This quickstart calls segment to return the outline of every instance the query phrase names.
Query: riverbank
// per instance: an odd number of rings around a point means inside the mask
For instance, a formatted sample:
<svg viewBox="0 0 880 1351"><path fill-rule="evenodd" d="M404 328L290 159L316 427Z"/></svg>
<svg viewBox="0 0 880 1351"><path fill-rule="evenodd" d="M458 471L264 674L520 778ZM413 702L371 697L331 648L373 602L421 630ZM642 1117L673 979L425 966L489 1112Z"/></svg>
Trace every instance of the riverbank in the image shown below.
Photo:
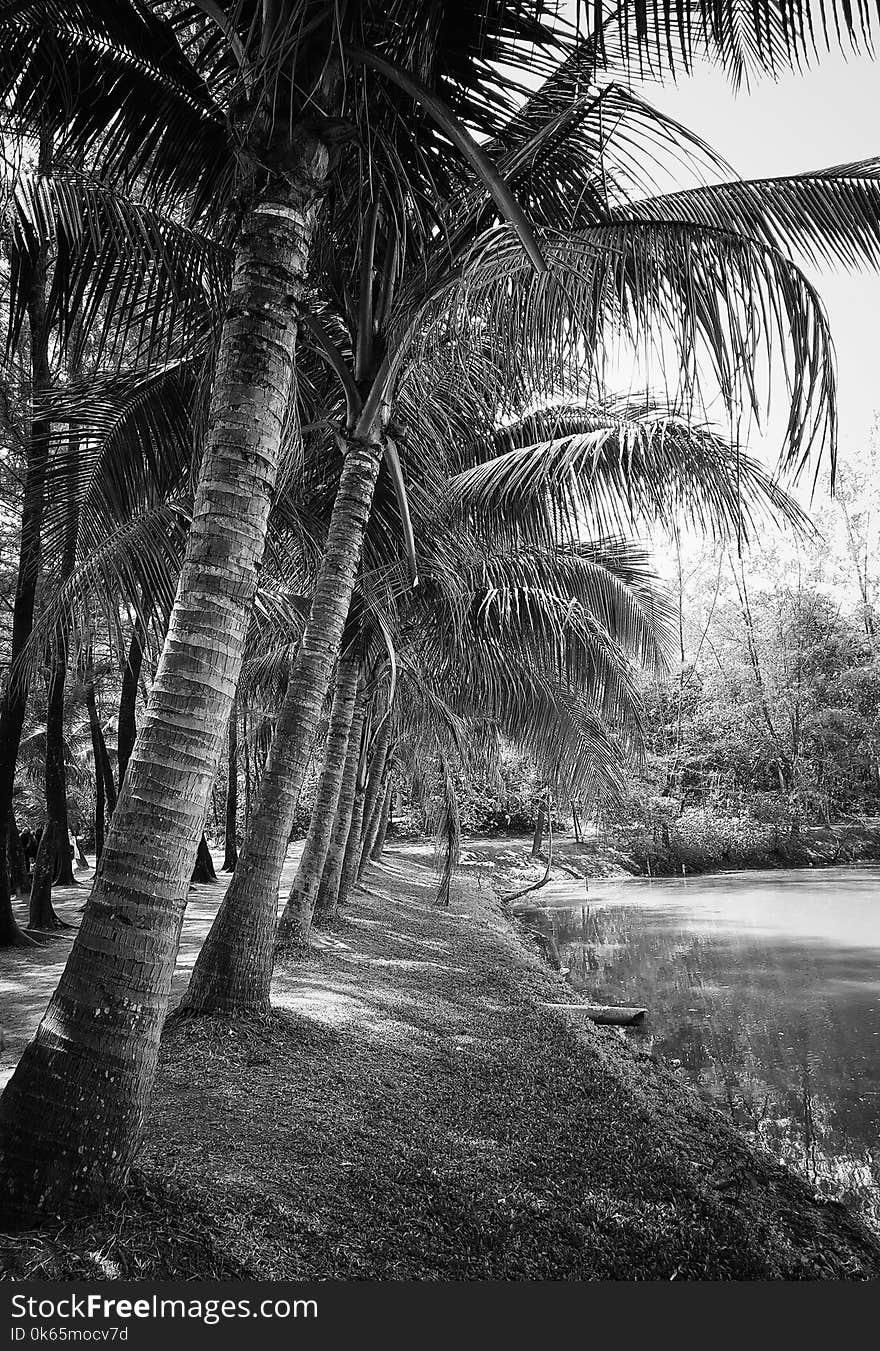
<svg viewBox="0 0 880 1351"><path fill-rule="evenodd" d="M795 834L772 827L715 817L707 824L691 813L665 844L641 837L635 841L603 834L576 841L568 834L555 836L549 880L553 881L692 876L749 870L806 869L880 862L880 822L840 822L832 826L803 825ZM531 855L531 836L479 836L463 838L460 867L464 874L491 881L499 894L512 893L543 879L547 868L547 842L538 858ZM401 840L396 847L417 862L429 862L434 850L429 841Z"/></svg>
<svg viewBox="0 0 880 1351"><path fill-rule="evenodd" d="M699 1101L672 1071L630 1047L616 1031L595 1028L541 1006L571 998L570 988L542 963L496 900L486 876L463 877L448 909L436 907L434 875L405 852L390 852L388 866L375 867L336 931L319 935L315 951L275 976L273 1017L264 1022L219 1018L173 1024L165 1035L156 1090L137 1169L125 1194L94 1219L0 1239L0 1259L13 1279L326 1279L391 1280L876 1279L880 1274L880 1248L839 1204L819 1202L805 1185L752 1149L721 1115Z"/></svg>

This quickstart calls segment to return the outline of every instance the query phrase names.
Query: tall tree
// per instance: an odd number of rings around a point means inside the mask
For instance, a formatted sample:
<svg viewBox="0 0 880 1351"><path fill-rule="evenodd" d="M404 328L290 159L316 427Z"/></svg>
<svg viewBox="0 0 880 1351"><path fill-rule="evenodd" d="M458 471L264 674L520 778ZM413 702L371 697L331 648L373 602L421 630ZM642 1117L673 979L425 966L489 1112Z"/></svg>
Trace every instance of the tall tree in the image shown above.
<svg viewBox="0 0 880 1351"><path fill-rule="evenodd" d="M189 879L241 664L248 614L264 546L270 501L289 424L299 307L344 90L338 55L351 35L338 27L353 16L324 4L281 3L252 16L235 8L171 6L180 28L137 5L95 2L73 16L53 0L35 31L33 14L13 4L0 7L0 36L5 40L0 92L21 118L53 99L69 106L70 126L124 176L177 187L208 139L213 152L199 163L195 199L218 192L216 148L227 125L188 57L206 50L192 42L192 24L206 13L223 34L217 80L232 90L233 180L243 204L218 352L191 527L167 638L79 934L49 1008L0 1101L0 1183L15 1208L85 1205L128 1172L152 1082ZM499 9L494 28L480 15L455 13L447 41L420 54L416 79L352 46L347 52L357 69L379 67L394 87L407 82L427 115L431 145L450 135L473 159L477 145L420 81L477 90L470 102L486 122L483 73L523 32L541 44L540 5ZM358 558L351 546L328 568L313 604L312 636L303 639L301 679L292 679L309 742L341 634L333 624ZM420 8L380 7L365 6L352 17L358 36L383 41L406 60L411 35L427 32ZM364 489L378 466L377 407L359 422L347 462L353 492L340 494L339 521L364 509ZM185 143L195 109L203 115L192 143ZM128 119L125 103L151 115ZM423 149L412 175L425 177ZM498 179L491 184L510 206Z"/></svg>

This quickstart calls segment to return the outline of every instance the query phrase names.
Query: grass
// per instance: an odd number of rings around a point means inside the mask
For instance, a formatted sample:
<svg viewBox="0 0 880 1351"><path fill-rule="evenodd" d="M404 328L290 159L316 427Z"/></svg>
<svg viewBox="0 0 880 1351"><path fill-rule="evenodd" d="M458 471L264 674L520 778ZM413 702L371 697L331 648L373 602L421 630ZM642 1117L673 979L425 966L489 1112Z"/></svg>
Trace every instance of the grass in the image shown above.
<svg viewBox="0 0 880 1351"><path fill-rule="evenodd" d="M760 1154L669 1070L630 1047L616 1030L584 1027L539 1006L542 1000L564 999L567 987L540 962L513 924L474 880L460 884L448 911L434 906L430 872L410 861L375 871L338 926L275 977L275 1012L267 1021L218 1018L173 1022L167 1028L153 1106L136 1170L124 1194L94 1218L0 1239L0 1258L13 1278L64 1279L592 1280L877 1279L880 1249L841 1205L818 1200L804 1184Z"/></svg>

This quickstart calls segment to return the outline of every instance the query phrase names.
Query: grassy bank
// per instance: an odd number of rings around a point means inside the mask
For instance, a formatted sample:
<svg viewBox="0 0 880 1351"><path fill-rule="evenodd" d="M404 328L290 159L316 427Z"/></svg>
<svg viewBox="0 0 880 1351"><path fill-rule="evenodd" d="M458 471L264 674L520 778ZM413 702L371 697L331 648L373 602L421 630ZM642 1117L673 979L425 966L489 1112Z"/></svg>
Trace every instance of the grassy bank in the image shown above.
<svg viewBox="0 0 880 1351"><path fill-rule="evenodd" d="M387 867L375 870L336 931L320 936L320 948L276 975L276 1013L266 1023L215 1018L169 1026L144 1146L128 1190L96 1218L0 1239L7 1274L17 1278L169 1278L529 1280L652 1279L866 1279L880 1277L880 1249L839 1204L818 1202L806 1186L753 1150L717 1112L699 1102L675 1074L629 1047L617 1032L585 1026L540 1006L571 991L541 963L481 877L464 880L446 911L435 907L432 873L401 853Z"/></svg>
<svg viewBox="0 0 880 1351"><path fill-rule="evenodd" d="M648 834L596 834L577 843L569 834L557 834L554 840L552 876L558 881L570 876L589 879L632 876L675 877L744 870L806 868L880 862L880 823L839 822L831 826L803 825L796 832L752 821L690 811L662 839ZM547 840L538 859L531 858L531 835L464 838L462 860L464 869L476 876L481 872L496 879L500 888L513 890L540 878L546 868ZM432 853L432 845L414 840L401 846L416 859L429 860Z"/></svg>

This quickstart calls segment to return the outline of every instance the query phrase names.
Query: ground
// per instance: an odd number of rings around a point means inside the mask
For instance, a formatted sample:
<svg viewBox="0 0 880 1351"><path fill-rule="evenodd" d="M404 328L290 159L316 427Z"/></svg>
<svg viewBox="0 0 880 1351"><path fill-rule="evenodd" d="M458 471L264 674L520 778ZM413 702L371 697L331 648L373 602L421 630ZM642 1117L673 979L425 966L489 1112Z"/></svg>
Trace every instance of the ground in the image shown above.
<svg viewBox="0 0 880 1351"><path fill-rule="evenodd" d="M571 998L570 988L538 958L527 936L496 902L485 868L466 869L448 909L436 906L434 873L405 845L373 870L334 931L318 935L315 949L276 973L272 1018L172 1021L166 1031L154 1099L135 1173L125 1192L93 1219L0 1238L0 1260L13 1278L472 1280L875 1279L880 1275L880 1248L841 1205L818 1201L805 1185L758 1153L717 1112L700 1102L674 1072L632 1049L616 1029L599 1029L543 1006ZM184 942L187 968L222 891L222 886L196 890Z"/></svg>

